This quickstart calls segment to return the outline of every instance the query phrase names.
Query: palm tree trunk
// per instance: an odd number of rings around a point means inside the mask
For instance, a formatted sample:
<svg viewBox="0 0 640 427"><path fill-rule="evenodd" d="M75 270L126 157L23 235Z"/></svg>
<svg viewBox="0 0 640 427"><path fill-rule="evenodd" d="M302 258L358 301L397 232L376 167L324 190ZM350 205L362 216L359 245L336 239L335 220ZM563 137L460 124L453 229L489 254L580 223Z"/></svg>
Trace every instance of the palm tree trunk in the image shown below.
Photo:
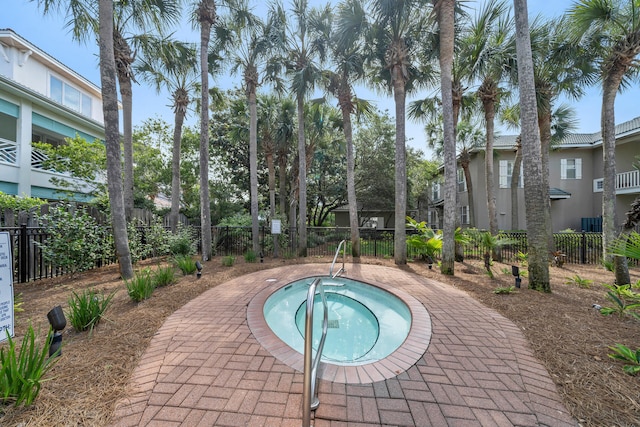
<svg viewBox="0 0 640 427"><path fill-rule="evenodd" d="M114 56L113 35L113 0L99 0L99 41L101 86L103 102L103 109L105 128L105 141L107 157L107 181L114 239L121 277L126 280L134 276L127 236L127 228L122 190L121 161L118 108L116 82L116 69Z"/></svg>
<svg viewBox="0 0 640 427"><path fill-rule="evenodd" d="M522 161L522 151L521 147L520 136L518 136L516 146L516 151L513 165L512 176L510 184L511 204L511 229L515 231L519 229L519 205L518 198L519 188L520 172Z"/></svg>
<svg viewBox="0 0 640 427"><path fill-rule="evenodd" d="M525 184L525 202L528 236L528 258L529 288L546 292L551 292L549 277L547 226L547 218L544 212L544 207L547 202L544 192L540 192L540 187L543 183L541 160L539 130L537 124L537 109L530 35L529 30L527 0L514 0L514 8L516 28L516 39L518 70L518 81L520 89L521 127Z"/></svg>
<svg viewBox="0 0 640 427"><path fill-rule="evenodd" d="M551 119L552 119L550 110L544 113L539 113L538 126L540 131L541 145L541 160L543 184L540 189L544 194L546 202L545 207L545 213L547 216L547 229L548 245L550 253L555 252L555 243L553 233L549 191L550 193L549 174L549 156L551 145Z"/></svg>
<svg viewBox="0 0 640 427"><path fill-rule="evenodd" d="M287 175L286 170L287 164L287 160L286 156L280 152L278 160L279 166L278 170L279 180L279 212L284 218L287 214L287 208L286 185ZM291 227L295 223L290 223Z"/></svg>
<svg viewBox="0 0 640 427"><path fill-rule="evenodd" d="M351 241L351 249L352 257L356 258L360 258L360 247L359 226L355 185L355 165L352 130L351 115L348 109L341 107L343 120L343 129L346 141L347 161L347 193L349 209L349 217Z"/></svg>
<svg viewBox="0 0 640 427"><path fill-rule="evenodd" d="M452 82L453 51L454 45L454 16L455 0L442 0L437 4L438 20L440 28L440 54L439 58L441 73L441 88L443 111L444 143L444 165L445 175L444 194L450 195L444 199L443 241L441 270L443 274L453 275L455 264L455 224L456 198L451 195L456 195L456 171L455 118L453 107Z"/></svg>
<svg viewBox="0 0 640 427"><path fill-rule="evenodd" d="M298 177L299 175L298 190L299 195L298 234L298 256L307 257L307 203L306 180L306 147L304 131L304 100L299 96L297 100L298 130L298 145L299 157L298 162L299 166Z"/></svg>
<svg viewBox="0 0 640 427"><path fill-rule="evenodd" d="M496 196L495 192L493 148L494 142L494 127L495 105L492 99L490 100L483 100L483 104L485 116L486 130L485 165L485 171L487 198L487 208L489 219L489 230L492 236L498 234L498 228L496 206Z"/></svg>
<svg viewBox="0 0 640 427"><path fill-rule="evenodd" d="M603 82L602 126L603 146L603 163L604 167L602 200L603 212L603 241L604 259L611 261L613 257L608 253L617 235L619 228L616 209L616 191L615 187L617 170L616 165L615 147L616 143L615 134L615 112L614 108L615 98L624 74L624 69L608 76ZM614 256L613 258L616 283L621 284L630 284L630 279L626 257Z"/></svg>
<svg viewBox="0 0 640 427"><path fill-rule="evenodd" d="M405 126L406 122L405 113L405 84L400 67L396 66L392 71L395 75L393 79L396 122L395 151L395 212L394 235L394 260L396 264L401 265L406 264L406 256L407 252L406 245L406 190L407 186L406 171L406 157Z"/></svg>
<svg viewBox="0 0 640 427"><path fill-rule="evenodd" d="M199 155L200 175L201 232L202 246L202 260L207 261L211 259L212 255L212 241L210 207L209 184L208 176L209 174L209 84L208 61L208 47L210 39L211 28L216 19L216 7L213 0L201 0L198 11L199 15L201 44L200 45L201 102L200 139L200 151Z"/></svg>
<svg viewBox="0 0 640 427"><path fill-rule="evenodd" d="M268 170L268 176L269 198L269 206L270 218L274 219L276 210L276 200L275 196L276 192L276 177L275 164L274 160L273 151L270 150L265 152L265 156Z"/></svg>
<svg viewBox="0 0 640 427"><path fill-rule="evenodd" d="M249 130L250 134L249 143L250 182L250 206L252 222L252 249L256 255L260 250L259 234L258 201L258 187L257 164L257 117L256 94L256 86L250 85L248 89L248 99L250 119L250 126Z"/></svg>
<svg viewBox="0 0 640 427"><path fill-rule="evenodd" d="M465 148L460 155L460 164L464 174L467 190L467 194L469 213L469 227L475 227L476 220L475 215L475 207L473 187L470 169L469 167L470 163L470 158L469 153Z"/></svg>
<svg viewBox="0 0 640 427"><path fill-rule="evenodd" d="M124 189L123 193L126 218L130 220L132 216L134 204L133 186L134 188L133 175L133 153L132 130L132 86L130 78L119 78L120 90L123 108L123 131Z"/></svg>
<svg viewBox="0 0 640 427"><path fill-rule="evenodd" d="M173 233L177 231L180 203L180 170L181 140L182 130L185 114L185 110L177 108L174 121L173 145L172 154L172 173L171 196L171 208L169 218L170 226Z"/></svg>

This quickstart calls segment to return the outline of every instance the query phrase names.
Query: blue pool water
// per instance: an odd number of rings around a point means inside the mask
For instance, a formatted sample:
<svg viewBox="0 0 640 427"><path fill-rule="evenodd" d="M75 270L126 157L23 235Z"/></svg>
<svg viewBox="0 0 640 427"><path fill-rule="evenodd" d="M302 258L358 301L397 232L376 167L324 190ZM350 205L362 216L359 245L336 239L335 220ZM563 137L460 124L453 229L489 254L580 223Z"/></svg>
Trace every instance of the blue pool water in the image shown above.
<svg viewBox="0 0 640 427"><path fill-rule="evenodd" d="M393 294L377 287L349 279L340 277L333 279L327 277L323 279L325 293L328 305L328 313L329 327L322 357L322 361L345 365L370 363L388 356L403 343L409 332L411 325L411 313L406 304ZM266 322L276 335L292 348L302 354L304 347L304 327L306 307L306 299L308 288L315 278L307 278L292 283L274 292L266 301L263 309ZM313 348L317 348L321 336L323 313L321 298L317 294L314 306L313 333Z"/></svg>

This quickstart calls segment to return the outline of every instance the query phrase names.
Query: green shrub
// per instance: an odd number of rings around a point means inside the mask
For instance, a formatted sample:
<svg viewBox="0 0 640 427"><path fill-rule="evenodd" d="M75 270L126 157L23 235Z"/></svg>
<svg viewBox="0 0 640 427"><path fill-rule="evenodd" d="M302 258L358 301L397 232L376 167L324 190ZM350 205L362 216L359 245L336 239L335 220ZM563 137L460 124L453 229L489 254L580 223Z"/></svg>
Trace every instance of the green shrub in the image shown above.
<svg viewBox="0 0 640 427"><path fill-rule="evenodd" d="M46 201L38 198L26 197L21 197L10 195L0 191L0 209L12 209L18 211L26 211L32 208L40 206L47 203Z"/></svg>
<svg viewBox="0 0 640 427"><path fill-rule="evenodd" d="M633 311L640 309L640 294L636 293L631 289L631 285L628 284L619 286L615 285L603 285L610 290L606 294L607 299L613 303L614 307L604 307L600 308L600 313L604 315L609 315L615 313L621 316L627 315L628 314L637 319L640 320L640 315Z"/></svg>
<svg viewBox="0 0 640 427"><path fill-rule="evenodd" d="M74 290L68 301L69 309L69 321L76 331L84 331L88 329L92 330L100 321L115 295L115 291L106 296L103 293L99 294L93 289L83 290L79 295Z"/></svg>
<svg viewBox="0 0 640 427"><path fill-rule="evenodd" d="M249 250L244 254L244 258L246 262L252 263L256 262L257 258L257 257L254 251L253 250Z"/></svg>
<svg viewBox="0 0 640 427"><path fill-rule="evenodd" d="M155 287L163 287L175 283L176 279L175 278L175 271L173 267L168 265L164 267L158 267L153 273L152 280Z"/></svg>
<svg viewBox="0 0 640 427"><path fill-rule="evenodd" d="M38 346L33 328L30 324L22 341L19 353L16 348L16 344L7 331L7 345L0 349L0 396L2 403L18 405L30 406L38 395L41 388L41 384L45 381L44 376L58 359L48 357L49 346L52 336L52 330L48 332L44 345Z"/></svg>
<svg viewBox="0 0 640 427"><path fill-rule="evenodd" d="M222 265L228 267L234 266L233 265L235 261L235 257L231 256L224 256L222 259Z"/></svg>
<svg viewBox="0 0 640 427"><path fill-rule="evenodd" d="M93 268L97 260L103 258L105 252L104 243L104 229L98 226L95 220L82 209L66 204L60 204L51 208L49 214L42 215L38 218L40 226L49 237L42 243L35 242L40 248L44 258L55 266L66 270L72 275L77 272L84 271Z"/></svg>
<svg viewBox="0 0 640 427"><path fill-rule="evenodd" d="M135 264L139 261L147 258L152 252L152 247L147 242L143 242L143 231L139 229L138 220L135 220L127 224L127 233L131 258L132 263Z"/></svg>
<svg viewBox="0 0 640 427"><path fill-rule="evenodd" d="M169 254L170 250L171 232L164 227L161 222L156 221L147 228L145 232L145 239L150 248L150 257L157 257Z"/></svg>
<svg viewBox="0 0 640 427"><path fill-rule="evenodd" d="M173 255L185 255L189 256L195 254L195 238L193 234L193 230L191 228L180 225L175 234L170 234L168 241L169 243L169 252Z"/></svg>
<svg viewBox="0 0 640 427"><path fill-rule="evenodd" d="M510 286L508 287L498 287L493 290L493 293L496 294L510 294L516 292L516 290L515 286Z"/></svg>
<svg viewBox="0 0 640 427"><path fill-rule="evenodd" d="M183 275L189 275L195 273L196 269L196 265L194 260L190 256L186 255L176 255L173 260L176 265L181 271Z"/></svg>
<svg viewBox="0 0 640 427"><path fill-rule="evenodd" d="M566 278L565 284L573 284L577 285L582 288L589 288L593 281L588 279L582 278L577 274L570 278Z"/></svg>
<svg viewBox="0 0 640 427"><path fill-rule="evenodd" d="M125 280L127 291L129 296L133 301L138 302L149 298L155 289L155 285L153 281L149 270L147 269L135 274L133 278L129 280Z"/></svg>

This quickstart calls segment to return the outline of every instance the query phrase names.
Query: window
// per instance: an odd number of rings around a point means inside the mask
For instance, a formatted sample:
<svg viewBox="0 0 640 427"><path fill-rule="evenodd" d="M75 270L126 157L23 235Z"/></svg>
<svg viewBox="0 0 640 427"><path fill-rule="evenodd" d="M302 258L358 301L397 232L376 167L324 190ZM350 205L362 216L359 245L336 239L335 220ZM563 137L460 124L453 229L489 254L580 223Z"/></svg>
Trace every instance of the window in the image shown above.
<svg viewBox="0 0 640 427"><path fill-rule="evenodd" d="M431 210L428 212L429 220L429 225L433 228L439 228L438 215L438 211L436 210Z"/></svg>
<svg viewBox="0 0 640 427"><path fill-rule="evenodd" d="M86 116L91 116L92 110L92 106L91 97L77 89L65 83L56 77L50 75L50 98L57 102Z"/></svg>
<svg viewBox="0 0 640 427"><path fill-rule="evenodd" d="M510 160L500 160L499 165L499 188L511 188L511 183L513 171L514 162ZM523 182L522 163L520 166L520 172L518 184L519 189L523 187Z"/></svg>
<svg viewBox="0 0 640 427"><path fill-rule="evenodd" d="M459 209L460 223L463 224L469 224L469 206L460 206Z"/></svg>
<svg viewBox="0 0 640 427"><path fill-rule="evenodd" d="M574 159L561 159L561 180L576 180L582 178L581 169L581 159L578 158Z"/></svg>
<svg viewBox="0 0 640 427"><path fill-rule="evenodd" d="M434 182L432 185L432 200L437 201L442 199L440 191L440 183L438 182Z"/></svg>
<svg viewBox="0 0 640 427"><path fill-rule="evenodd" d="M465 178L464 174L464 170L460 168L460 169L457 170L457 191L459 192L463 192L467 191L466 181Z"/></svg>

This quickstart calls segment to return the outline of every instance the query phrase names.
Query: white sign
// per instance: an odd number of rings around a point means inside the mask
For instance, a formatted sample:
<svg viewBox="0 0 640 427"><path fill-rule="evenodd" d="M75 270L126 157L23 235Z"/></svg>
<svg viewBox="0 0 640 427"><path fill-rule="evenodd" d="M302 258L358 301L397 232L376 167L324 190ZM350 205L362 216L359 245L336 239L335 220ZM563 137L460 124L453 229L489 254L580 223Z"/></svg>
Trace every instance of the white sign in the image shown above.
<svg viewBox="0 0 640 427"><path fill-rule="evenodd" d="M273 219L271 223L271 233L274 234L281 234L281 220L277 219Z"/></svg>
<svg viewBox="0 0 640 427"><path fill-rule="evenodd" d="M0 342L7 339L7 333L4 331L8 331L10 336L14 337L14 304L13 281L13 261L11 251L10 237L9 232L0 232Z"/></svg>

